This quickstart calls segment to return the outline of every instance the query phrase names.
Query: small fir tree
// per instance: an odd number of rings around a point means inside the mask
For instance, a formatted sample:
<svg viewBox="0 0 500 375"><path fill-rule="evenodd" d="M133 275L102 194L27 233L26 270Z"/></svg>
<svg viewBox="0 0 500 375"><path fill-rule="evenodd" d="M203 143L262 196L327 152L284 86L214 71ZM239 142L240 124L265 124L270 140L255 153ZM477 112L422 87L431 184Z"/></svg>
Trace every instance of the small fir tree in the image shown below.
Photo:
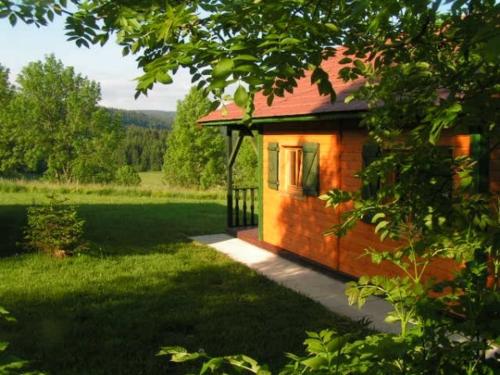
<svg viewBox="0 0 500 375"><path fill-rule="evenodd" d="M50 195L48 204L29 207L27 216L28 222L24 232L25 247L32 250L39 251L55 256L61 257L73 254L84 249L83 237L85 221L79 218L75 207L70 205L65 204L66 200L58 198L54 195Z"/></svg>

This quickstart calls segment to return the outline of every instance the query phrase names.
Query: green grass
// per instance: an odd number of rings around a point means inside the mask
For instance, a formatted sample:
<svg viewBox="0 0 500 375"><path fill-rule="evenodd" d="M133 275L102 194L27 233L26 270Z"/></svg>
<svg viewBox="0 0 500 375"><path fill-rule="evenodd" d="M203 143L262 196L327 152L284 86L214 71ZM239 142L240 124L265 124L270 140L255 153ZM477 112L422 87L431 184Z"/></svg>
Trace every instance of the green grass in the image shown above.
<svg viewBox="0 0 500 375"><path fill-rule="evenodd" d="M87 184L65 183L56 183L24 179L4 179L0 178L0 193L32 193L37 196L54 192L61 194L79 194L83 195L120 196L167 198L194 199L223 199L225 196L225 191L218 189L202 190L168 187L162 184L161 179L157 172L145 172L147 176L141 185L137 187L131 187L119 186L108 184Z"/></svg>
<svg viewBox="0 0 500 375"><path fill-rule="evenodd" d="M0 326L0 339L11 342L11 351L24 358L31 360L35 368L54 374L168 374L185 373L186 367L170 365L166 359L154 356L162 345L180 345L192 350L202 349L213 355L245 353L276 366L283 364L284 352L301 352L304 331L333 327L343 332L357 328L356 324L332 314L321 306L260 276L207 247L196 244L188 239L190 235L223 232L225 220L225 208L220 200L167 198L121 194L105 195L76 192L68 193L71 203L77 204L81 216L87 220L86 237L92 249L86 254L61 260L38 254L22 254L15 244L21 237L20 229L25 220L26 207L34 201L44 201L44 195L32 186L30 191L0 192L0 301L17 319L17 324Z"/></svg>
<svg viewBox="0 0 500 375"><path fill-rule="evenodd" d="M141 178L141 184L140 186L144 188L163 189L167 186L165 184L163 181L163 172L159 171L149 171L147 172L140 172L139 174Z"/></svg>

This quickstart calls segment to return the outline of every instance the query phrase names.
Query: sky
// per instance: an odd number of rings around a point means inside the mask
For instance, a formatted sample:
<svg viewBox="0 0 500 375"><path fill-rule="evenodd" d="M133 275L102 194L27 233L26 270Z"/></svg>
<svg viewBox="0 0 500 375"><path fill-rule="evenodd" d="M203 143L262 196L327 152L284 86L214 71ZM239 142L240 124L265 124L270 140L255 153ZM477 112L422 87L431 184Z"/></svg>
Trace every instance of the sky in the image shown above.
<svg viewBox="0 0 500 375"><path fill-rule="evenodd" d="M10 69L10 77L12 82L22 68L30 62L44 59L46 55L53 54L67 66L73 66L77 72L101 84L102 96L101 106L128 109L157 110L174 111L178 100L182 99L187 93L191 85L189 71L181 70L175 75L173 84L167 85L156 85L147 97L142 96L136 100L134 99L135 89L135 78L141 74L141 70L136 67L136 63L133 56L122 56L120 47L111 40L103 47L95 46L78 48L74 43L66 41L64 22L61 18L46 27L38 28L20 23L13 27L3 18L0 23L0 64Z"/></svg>

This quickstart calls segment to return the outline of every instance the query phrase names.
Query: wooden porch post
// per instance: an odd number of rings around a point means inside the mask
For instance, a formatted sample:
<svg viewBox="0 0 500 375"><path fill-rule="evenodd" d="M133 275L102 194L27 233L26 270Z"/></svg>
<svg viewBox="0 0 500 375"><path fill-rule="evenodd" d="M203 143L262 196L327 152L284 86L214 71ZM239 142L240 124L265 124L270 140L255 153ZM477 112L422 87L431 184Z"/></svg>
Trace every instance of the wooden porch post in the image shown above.
<svg viewBox="0 0 500 375"><path fill-rule="evenodd" d="M233 227L233 167L233 163L231 163L231 156L233 151L232 138L232 130L231 126L226 126L227 144L227 169L228 167L227 174L227 227L229 228Z"/></svg>

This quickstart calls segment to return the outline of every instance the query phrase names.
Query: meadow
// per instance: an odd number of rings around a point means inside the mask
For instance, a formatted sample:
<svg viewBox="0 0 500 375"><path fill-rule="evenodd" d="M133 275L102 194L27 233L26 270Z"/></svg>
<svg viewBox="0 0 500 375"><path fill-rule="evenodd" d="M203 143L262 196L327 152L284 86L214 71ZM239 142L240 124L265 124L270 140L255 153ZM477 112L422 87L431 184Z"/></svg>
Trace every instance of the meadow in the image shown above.
<svg viewBox="0 0 500 375"><path fill-rule="evenodd" d="M158 184L131 189L106 186L74 186L2 180L0 187L0 304L8 309L17 320L15 324L0 324L0 340L11 342L10 352L31 361L33 368L53 374L182 374L189 368L170 364L165 358L154 356L163 345L180 345L192 350L202 349L213 355L246 353L277 367L284 363L284 352L301 352L306 330L316 330L328 327L344 332L359 328L357 324L333 314L318 304L276 284L209 248L191 241L190 235L224 232L225 208L220 192L174 191ZM26 209L30 204L43 202L50 191L62 194L78 208L79 215L86 220L85 237L89 244L88 252L64 259L51 258L43 254L25 252L18 244L22 239L22 228L26 219Z"/></svg>

